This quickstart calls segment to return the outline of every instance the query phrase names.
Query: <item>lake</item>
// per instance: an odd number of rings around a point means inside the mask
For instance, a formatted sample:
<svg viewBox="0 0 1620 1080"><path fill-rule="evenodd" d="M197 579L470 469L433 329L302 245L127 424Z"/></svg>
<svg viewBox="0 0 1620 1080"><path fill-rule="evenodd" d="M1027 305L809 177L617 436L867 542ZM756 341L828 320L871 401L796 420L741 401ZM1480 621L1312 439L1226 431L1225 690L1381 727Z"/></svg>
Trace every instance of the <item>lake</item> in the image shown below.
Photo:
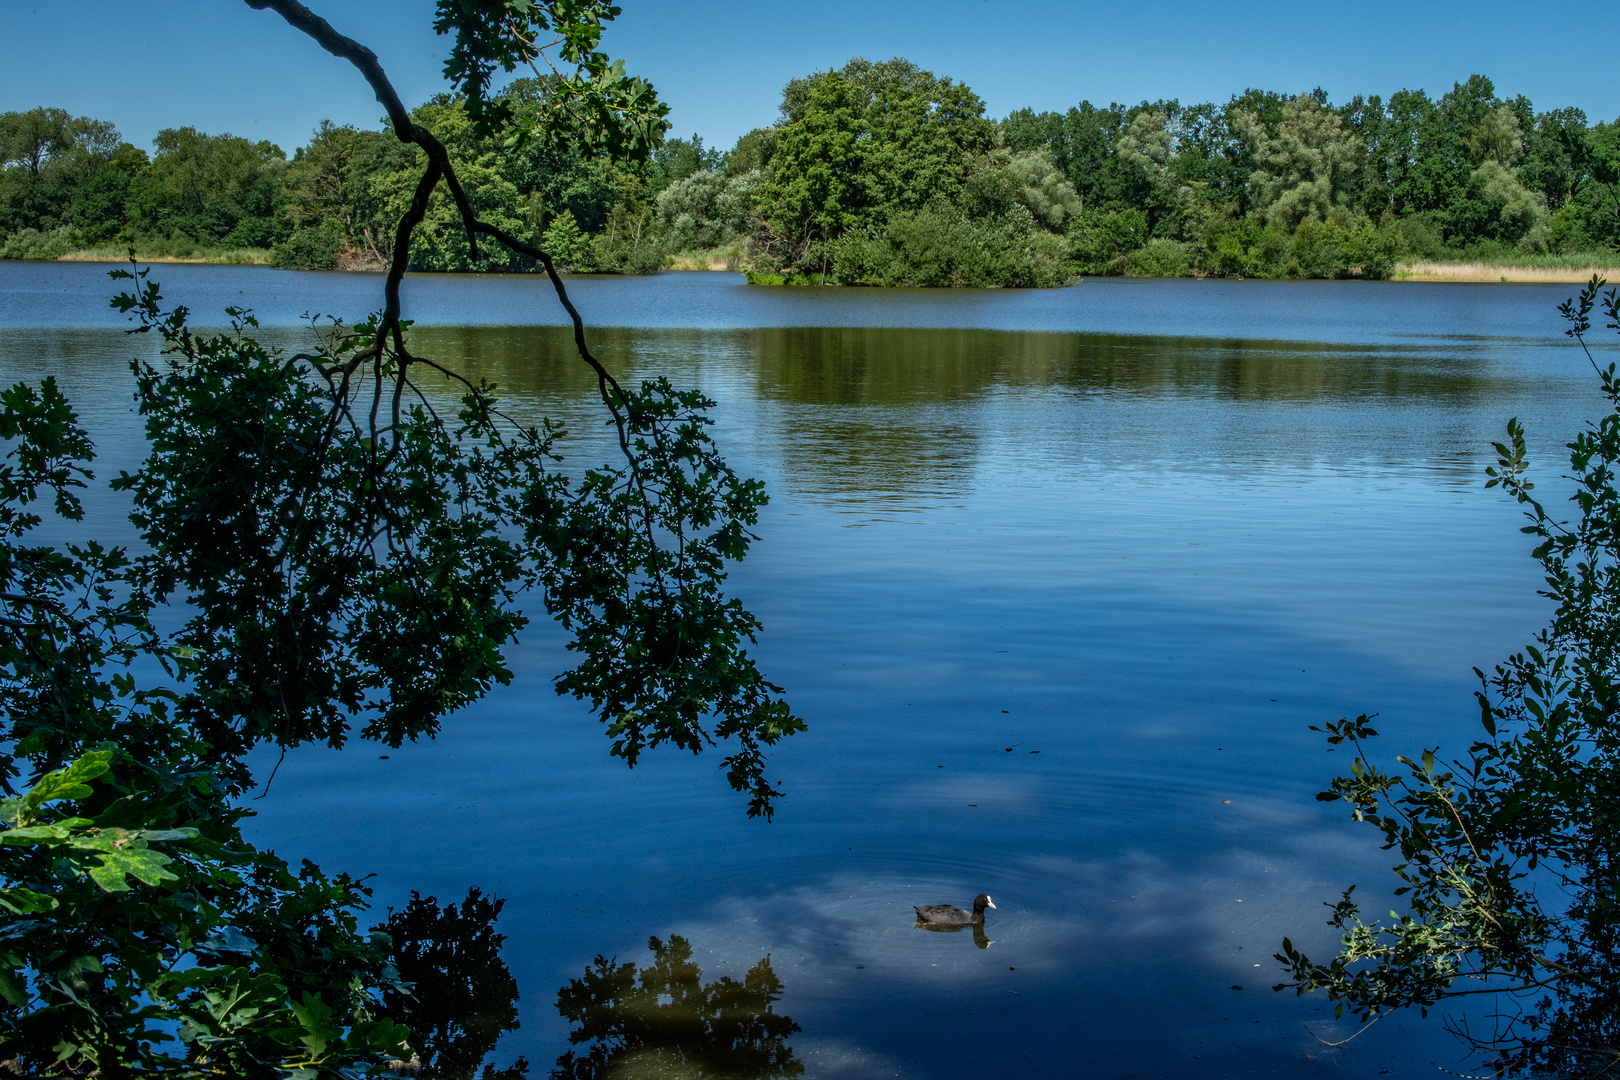
<svg viewBox="0 0 1620 1080"><path fill-rule="evenodd" d="M808 1077L1430 1075L1466 1063L1436 1017L1392 1016L1355 1041L1318 999L1272 993L1282 936L1323 957L1334 950L1322 906L1351 884L1383 897L1392 859L1338 807L1313 800L1344 762L1308 725L1378 712L1383 755L1464 748L1478 722L1473 673L1525 644L1548 614L1516 506L1481 485L1508 417L1524 420L1542 490L1556 493L1560 446L1603 406L1586 359L1564 339L1555 307L1575 286L1095 280L1044 292L767 289L719 272L571 280L599 356L625 376L663 373L716 399L716 437L733 464L769 485L759 542L731 584L766 625L755 654L811 727L771 756L786 793L773 823L749 820L710 756L655 753L628 771L582 704L555 696L550 680L568 665L559 632L538 623L512 656L518 678L421 745L291 753L248 830L261 845L373 878L379 907L402 906L413 889L452 901L474 886L505 898L506 958L522 988L522 1027L502 1041L497 1064L523 1053L542 1076L569 1044L555 997L599 955L646 966L649 937L686 939L704 980L742 977L768 956L797 1031L786 1039ZM570 462L604 455L599 413L548 286L535 278L408 277L404 293L418 351L499 383L517 410L564 421ZM0 373L7 382L55 373L99 440L103 476L140 459L126 360L152 343L122 335L103 266L0 263ZM163 265L153 271L168 299L216 325L226 304L254 306L268 336L292 342L305 311L359 316L381 305L377 276ZM914 929L912 904L969 902L981 890L995 899L982 936ZM93 505L92 524L128 540L110 496Z"/></svg>

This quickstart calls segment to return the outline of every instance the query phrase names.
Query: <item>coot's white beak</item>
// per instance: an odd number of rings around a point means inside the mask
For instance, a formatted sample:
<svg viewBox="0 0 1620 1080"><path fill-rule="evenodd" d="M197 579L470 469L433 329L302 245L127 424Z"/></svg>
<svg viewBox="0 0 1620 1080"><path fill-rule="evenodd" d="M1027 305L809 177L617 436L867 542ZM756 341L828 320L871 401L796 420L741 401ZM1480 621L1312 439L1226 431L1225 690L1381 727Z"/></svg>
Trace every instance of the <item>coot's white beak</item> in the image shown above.
<svg viewBox="0 0 1620 1080"><path fill-rule="evenodd" d="M996 905L987 897L986 904L988 908L995 909Z"/></svg>

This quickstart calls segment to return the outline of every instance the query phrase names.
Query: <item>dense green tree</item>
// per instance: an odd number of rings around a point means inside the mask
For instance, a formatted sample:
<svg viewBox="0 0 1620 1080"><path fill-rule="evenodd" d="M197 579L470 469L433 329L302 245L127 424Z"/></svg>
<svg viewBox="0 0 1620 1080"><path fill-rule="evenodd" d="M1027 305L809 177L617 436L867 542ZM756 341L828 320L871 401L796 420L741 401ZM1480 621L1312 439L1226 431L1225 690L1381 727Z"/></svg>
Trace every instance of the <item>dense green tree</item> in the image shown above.
<svg viewBox="0 0 1620 1080"><path fill-rule="evenodd" d="M731 242L748 231L757 188L764 176L761 169L735 175L714 171L695 172L665 188L657 197L658 213L668 245L672 251L712 248Z"/></svg>
<svg viewBox="0 0 1620 1080"><path fill-rule="evenodd" d="M1194 196L1192 187L1184 181L1180 165L1181 152L1169 112L1145 108L1136 111L1117 139L1113 150L1118 171L1128 184L1122 192L1128 204L1142 208L1147 215L1150 232L1155 235L1179 234L1182 222L1191 208Z"/></svg>
<svg viewBox="0 0 1620 1080"><path fill-rule="evenodd" d="M30 176L37 177L53 162L59 161L76 152L84 159L106 158L117 148L119 137L112 125L86 117L73 117L63 109L41 107L26 111L0 114L0 166L20 165Z"/></svg>
<svg viewBox="0 0 1620 1080"><path fill-rule="evenodd" d="M1060 229L1080 210L1079 200L1043 147L1012 156L997 148L997 131L971 89L897 58L878 64L856 59L840 70L791 82L784 91L782 116L756 202L762 223L750 241L756 257L824 279L835 263L840 280L879 283L1011 285L1062 281L1063 246L1035 238L1034 232ZM976 245L991 246L970 256Z"/></svg>
<svg viewBox="0 0 1620 1080"><path fill-rule="evenodd" d="M1620 121L1610 124L1598 124L1590 131L1580 151L1581 163L1577 170L1580 174L1570 200L1574 230L1581 238L1620 249Z"/></svg>
<svg viewBox="0 0 1620 1080"><path fill-rule="evenodd" d="M1525 155L1521 176L1528 187L1542 193L1551 209L1556 210L1564 206L1582 179L1581 165L1584 159L1589 127L1584 111L1578 108L1563 108L1539 114L1527 134Z"/></svg>
<svg viewBox="0 0 1620 1080"><path fill-rule="evenodd" d="M1250 199L1253 210L1269 223L1292 229L1305 220L1325 221L1333 209L1350 205L1352 180L1360 165L1361 145L1346 129L1339 114L1322 106L1314 97L1302 95L1282 105L1275 123L1269 126L1256 114L1240 110L1234 114L1234 128L1257 166L1250 180Z"/></svg>
<svg viewBox="0 0 1620 1080"><path fill-rule="evenodd" d="M103 241L123 228L127 200L133 181L146 170L145 155L121 141L113 125L87 117L73 117L61 109L40 108L0 114L0 233L55 234L62 249L71 244Z"/></svg>
<svg viewBox="0 0 1620 1080"><path fill-rule="evenodd" d="M383 133L321 122L307 146L300 148L285 172L282 201L290 233L276 251L280 265L309 268L330 268L340 253L348 253L350 259L382 265L389 261L394 219L389 216L380 177L401 170L414 160L402 146Z"/></svg>
<svg viewBox="0 0 1620 1080"><path fill-rule="evenodd" d="M767 169L773 152L777 129L773 127L755 128L740 137L736 145L726 156L725 169L732 176Z"/></svg>
<svg viewBox="0 0 1620 1080"><path fill-rule="evenodd" d="M724 165L724 155L717 149L705 147L701 135L694 134L690 140L678 138L665 140L654 152L651 159L654 193L669 185L701 172L714 172Z"/></svg>
<svg viewBox="0 0 1620 1080"><path fill-rule="evenodd" d="M168 238L182 238L229 247L267 247L283 236L286 226L280 214L280 188L287 161L282 150L266 141L255 143L232 135L210 136L190 127L161 130L154 141L156 149L149 169L131 197L129 231Z"/></svg>
<svg viewBox="0 0 1620 1080"><path fill-rule="evenodd" d="M1017 182L1013 197L1028 209L1036 222L1049 230L1061 233L1081 212L1082 206L1077 193L1053 160L1049 150L1035 149L1013 155L1006 167Z"/></svg>
<svg viewBox="0 0 1620 1080"><path fill-rule="evenodd" d="M867 98L860 88L834 71L807 84L802 100L794 98L796 117L784 103L784 113L794 117L780 131L774 141L769 178L760 186L758 207L765 226L756 242L757 249L780 265L792 265L808 257L816 241L827 242L862 223L867 206L863 140L868 134L864 115Z"/></svg>
<svg viewBox="0 0 1620 1080"><path fill-rule="evenodd" d="M1124 192L1113 154L1114 145L1127 121L1125 108L1113 103L1106 109L1098 109L1086 101L1065 113L1062 134L1051 147L1055 162L1065 173L1075 188L1084 206L1101 207L1108 203L1121 201Z"/></svg>
<svg viewBox="0 0 1620 1080"><path fill-rule="evenodd" d="M1015 153L1044 150L1055 155L1055 147L1061 142L1064 131L1064 119L1062 114L1050 111L1039 113L1027 108L1012 111L998 126L1005 147Z"/></svg>
<svg viewBox="0 0 1620 1080"><path fill-rule="evenodd" d="M1388 122L1384 130L1385 153L1374 161L1382 167L1389 208L1402 217L1433 212L1444 206L1444 187L1452 167L1439 151L1435 103L1422 91L1403 90L1391 96L1388 106Z"/></svg>
<svg viewBox="0 0 1620 1080"><path fill-rule="evenodd" d="M881 80L867 105L864 117L869 143L863 161L864 200L870 211L865 223L873 223L873 216L918 209L935 198L955 199L980 158L993 148L994 127L984 116L983 103L967 86L911 69L910 77ZM884 71L883 65L874 65L873 72Z"/></svg>

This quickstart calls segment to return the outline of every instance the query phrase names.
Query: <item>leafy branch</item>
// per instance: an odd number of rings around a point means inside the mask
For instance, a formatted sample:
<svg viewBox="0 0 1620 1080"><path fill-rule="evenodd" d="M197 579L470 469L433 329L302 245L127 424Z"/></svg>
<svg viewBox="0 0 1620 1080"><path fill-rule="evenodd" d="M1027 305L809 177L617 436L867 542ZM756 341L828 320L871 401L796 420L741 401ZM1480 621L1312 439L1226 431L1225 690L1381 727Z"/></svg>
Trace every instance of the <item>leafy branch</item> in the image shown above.
<svg viewBox="0 0 1620 1080"><path fill-rule="evenodd" d="M1350 887L1332 908L1329 924L1342 933L1339 954L1327 963L1315 963L1285 939L1279 958L1291 977L1276 988L1326 992L1338 1015L1351 1010L1367 1022L1401 1007L1427 1010L1448 1001L1489 994L1518 1004L1484 1035L1453 1019L1451 1028L1498 1073L1540 1069L1597 1075L1620 1062L1620 684L1620 494L1616 488L1616 462L1620 460L1620 384L1614 364L1599 365L1589 345L1593 310L1601 304L1610 330L1620 330L1620 296L1597 276L1559 310L1598 378L1610 411L1568 443L1576 521L1557 521L1533 493L1523 426L1511 419L1485 486L1502 488L1522 506L1554 614L1548 626L1489 674L1476 668L1482 737L1447 768L1427 749L1418 760L1399 756L1403 774L1385 773L1369 759L1365 744L1377 734L1366 715L1326 726L1328 742L1354 748L1350 771L1317 798L1350 804L1352 819L1374 825L1403 860L1393 868L1407 911L1382 920L1365 919Z"/></svg>

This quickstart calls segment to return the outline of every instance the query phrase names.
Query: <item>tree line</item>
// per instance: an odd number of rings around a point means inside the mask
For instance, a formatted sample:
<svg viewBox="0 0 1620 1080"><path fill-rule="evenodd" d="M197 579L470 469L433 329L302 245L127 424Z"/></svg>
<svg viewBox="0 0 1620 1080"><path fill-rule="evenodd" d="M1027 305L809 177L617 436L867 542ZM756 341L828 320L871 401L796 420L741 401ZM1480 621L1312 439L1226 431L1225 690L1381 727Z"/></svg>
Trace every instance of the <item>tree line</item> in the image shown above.
<svg viewBox="0 0 1620 1080"><path fill-rule="evenodd" d="M1620 246L1620 123L1591 123L1578 107L1537 111L1525 96L1500 97L1490 79L1476 74L1435 99L1420 89L1332 104L1323 90L1294 95L1250 89L1223 104L1167 100L1101 107L1085 101L1062 113L1021 109L996 122L970 87L900 60L860 61L789 82L775 124L746 133L728 152L705 146L700 136L663 140L647 161L628 164L583 147L493 139L470 119L464 98L442 94L411 113L466 164L462 182L479 215L580 271L645 273L681 252L720 251L764 280L895 285L1052 286L1081 274L1384 278L1401 259L1499 260L1563 254L1610 258ZM102 121L41 108L0 114L0 257L49 258L83 247L130 245L151 256L259 248L287 268L377 268L390 261L389 228L409 204L423 152L380 131L323 123L290 158L275 145L183 128L161 130L149 155ZM474 268L450 195L439 191L409 253L410 270L459 271ZM518 120L539 115L545 94L536 79L517 79L496 98ZM503 253L481 269L535 270L528 257Z"/></svg>

